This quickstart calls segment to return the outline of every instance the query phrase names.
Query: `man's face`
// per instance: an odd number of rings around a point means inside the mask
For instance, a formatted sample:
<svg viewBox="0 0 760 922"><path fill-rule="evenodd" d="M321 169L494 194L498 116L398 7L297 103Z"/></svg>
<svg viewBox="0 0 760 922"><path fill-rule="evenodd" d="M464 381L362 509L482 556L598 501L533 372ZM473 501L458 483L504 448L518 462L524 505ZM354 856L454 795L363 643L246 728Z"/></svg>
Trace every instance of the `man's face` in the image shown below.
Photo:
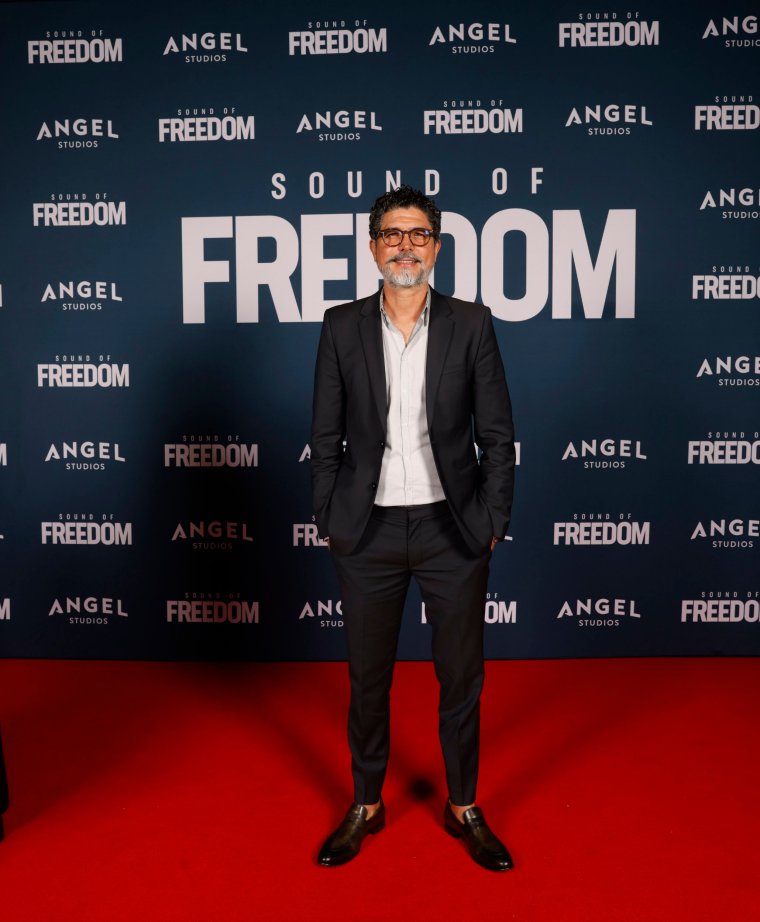
<svg viewBox="0 0 760 922"><path fill-rule="evenodd" d="M440 240L430 239L425 246L415 246L407 234L398 247L387 246L381 237L369 241L370 248L376 263L386 282L393 287L408 288L425 284L434 265L441 245ZM384 214L381 223L381 230L388 230L392 228L405 231L417 228L432 229L429 219L421 209L410 207L390 210Z"/></svg>

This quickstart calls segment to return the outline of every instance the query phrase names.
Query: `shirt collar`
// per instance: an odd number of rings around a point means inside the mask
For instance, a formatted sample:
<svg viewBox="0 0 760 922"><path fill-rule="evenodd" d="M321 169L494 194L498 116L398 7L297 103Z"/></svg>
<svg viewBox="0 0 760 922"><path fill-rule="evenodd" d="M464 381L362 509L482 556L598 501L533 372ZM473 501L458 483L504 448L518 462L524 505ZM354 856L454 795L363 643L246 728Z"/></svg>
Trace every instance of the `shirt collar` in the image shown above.
<svg viewBox="0 0 760 922"><path fill-rule="evenodd" d="M431 288L428 286L425 305L421 315L415 327L415 330L420 324L420 320L423 326L427 326L429 321L429 311L431 300ZM382 287L380 290L380 303L379 301L381 316L382 320L386 328L390 328L391 322L384 308L384 295Z"/></svg>

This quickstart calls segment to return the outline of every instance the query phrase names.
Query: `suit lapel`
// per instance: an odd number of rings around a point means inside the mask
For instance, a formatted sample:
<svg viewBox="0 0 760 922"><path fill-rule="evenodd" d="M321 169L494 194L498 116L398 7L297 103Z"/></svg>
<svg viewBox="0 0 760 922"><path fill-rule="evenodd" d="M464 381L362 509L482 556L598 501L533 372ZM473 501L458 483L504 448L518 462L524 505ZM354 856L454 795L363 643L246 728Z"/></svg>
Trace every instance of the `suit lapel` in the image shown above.
<svg viewBox="0 0 760 922"><path fill-rule="evenodd" d="M385 375L385 366L383 353L381 319L379 306L380 302L379 291L365 300L360 312L359 332L370 383L383 431L385 433L387 421L387 385Z"/></svg>
<svg viewBox="0 0 760 922"><path fill-rule="evenodd" d="M455 326L450 305L446 299L431 288L431 299L429 321L426 368L426 412L429 431L432 431L432 426L437 394L441 375Z"/></svg>

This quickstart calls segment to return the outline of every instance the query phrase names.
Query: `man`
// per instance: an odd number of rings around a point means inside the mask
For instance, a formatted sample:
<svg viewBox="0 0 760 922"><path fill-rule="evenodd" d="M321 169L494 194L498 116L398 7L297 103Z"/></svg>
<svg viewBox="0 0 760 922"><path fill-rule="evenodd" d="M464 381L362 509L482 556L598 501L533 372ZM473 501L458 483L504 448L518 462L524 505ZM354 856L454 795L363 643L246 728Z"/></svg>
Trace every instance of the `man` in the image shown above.
<svg viewBox="0 0 760 922"><path fill-rule="evenodd" d="M311 452L314 507L320 534L328 539L341 587L351 689L348 733L356 801L320 851L319 863L337 866L355 857L366 835L384 828L385 812L381 796L389 749L389 696L403 607L411 575L417 580L432 630L432 652L440 687L439 730L450 798L443 813L447 832L463 839L473 859L493 871L512 867L508 851L489 829L475 801L479 744L479 699L483 681L483 621L490 555L509 524L515 457L509 395L489 309L484 306L445 297L432 290L427 281L440 249L440 212L433 201L407 185L381 195L370 212L370 250L385 281L382 290L365 299L331 308L325 313L316 365ZM478 464L472 436L481 452Z"/></svg>

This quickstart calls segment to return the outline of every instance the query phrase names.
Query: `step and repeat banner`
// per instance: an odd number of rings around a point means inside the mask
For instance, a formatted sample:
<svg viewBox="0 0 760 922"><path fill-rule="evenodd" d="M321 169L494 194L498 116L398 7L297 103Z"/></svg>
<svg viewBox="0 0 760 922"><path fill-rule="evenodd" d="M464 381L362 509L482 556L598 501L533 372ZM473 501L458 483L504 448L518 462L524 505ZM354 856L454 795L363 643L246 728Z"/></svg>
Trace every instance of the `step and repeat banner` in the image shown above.
<svg viewBox="0 0 760 922"><path fill-rule="evenodd" d="M420 2L411 11L358 2L196 3L6 3L0 11L2 238L0 259L0 649L5 657L340 659L345 655L337 581L311 516L309 431L314 360L324 310L375 290L379 278L368 251L367 213L376 196L403 182L426 190L444 211L443 245L433 284L442 292L488 304L493 314L513 398L520 453L510 538L495 550L485 611L487 655L496 658L760 653L760 254L759 240L760 40L757 4L713 2L612 5ZM430 637L419 595L411 589L400 647L401 658L428 658Z"/></svg>

